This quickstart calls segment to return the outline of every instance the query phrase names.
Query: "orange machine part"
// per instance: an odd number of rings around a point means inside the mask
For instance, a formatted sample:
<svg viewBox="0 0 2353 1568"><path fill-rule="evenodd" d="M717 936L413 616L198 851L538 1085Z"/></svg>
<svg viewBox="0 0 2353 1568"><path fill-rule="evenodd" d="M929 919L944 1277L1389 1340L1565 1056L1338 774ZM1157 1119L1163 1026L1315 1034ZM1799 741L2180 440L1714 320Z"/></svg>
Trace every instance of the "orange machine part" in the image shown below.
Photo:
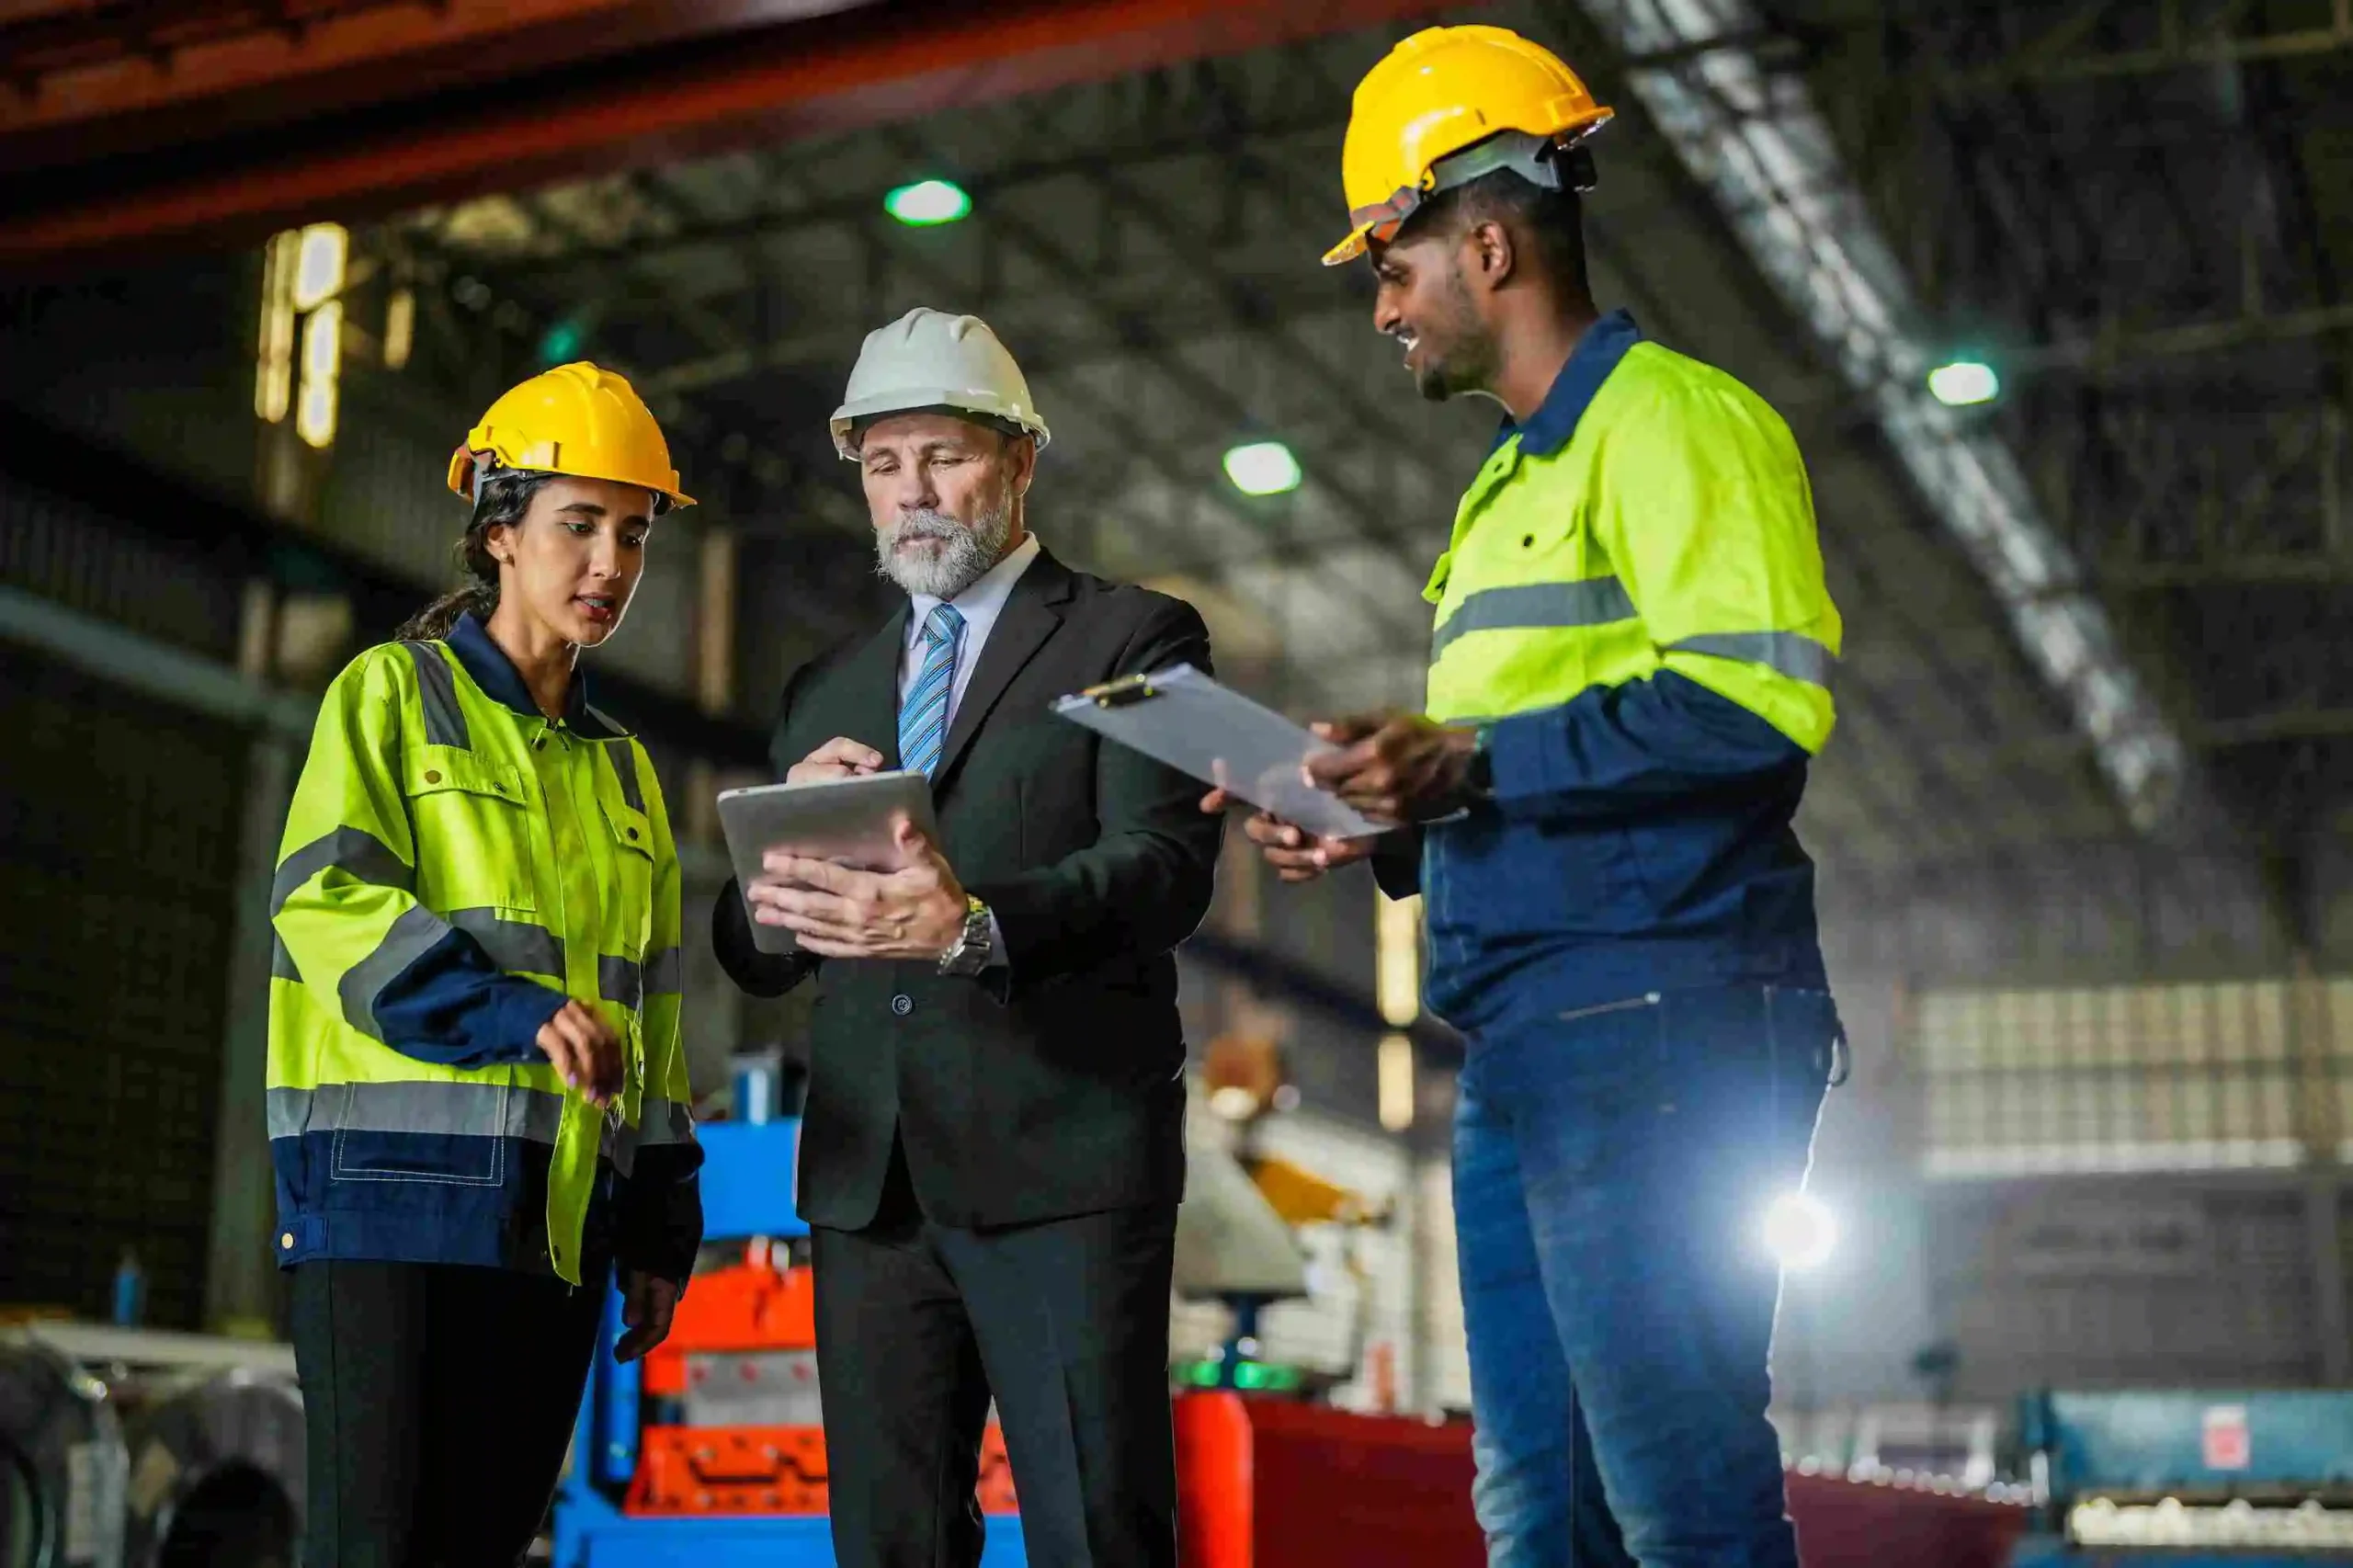
<svg viewBox="0 0 2353 1568"><path fill-rule="evenodd" d="M666 1341L645 1358L642 1387L647 1395L677 1398L688 1392L687 1358L690 1353L804 1350L813 1348L813 1288L811 1272L804 1265L780 1270L756 1262L717 1268L695 1277L679 1303Z"/></svg>
<svg viewBox="0 0 2353 1568"><path fill-rule="evenodd" d="M639 1462L623 1510L637 1517L785 1514L821 1515L828 1511L829 1474L822 1427L701 1427L654 1426L643 1430ZM984 1430L976 1493L983 1513L1011 1515L1018 1511L1001 1430L993 1423Z"/></svg>

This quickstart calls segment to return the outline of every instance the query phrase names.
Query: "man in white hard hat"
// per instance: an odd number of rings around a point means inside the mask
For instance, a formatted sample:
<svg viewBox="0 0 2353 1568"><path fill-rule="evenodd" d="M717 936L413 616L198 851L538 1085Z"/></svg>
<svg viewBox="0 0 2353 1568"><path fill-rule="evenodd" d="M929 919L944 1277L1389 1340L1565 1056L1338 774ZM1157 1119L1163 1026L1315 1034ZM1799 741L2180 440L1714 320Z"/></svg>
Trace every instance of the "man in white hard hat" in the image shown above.
<svg viewBox="0 0 2353 1568"><path fill-rule="evenodd" d="M1015 1476L1027 1560L1036 1567L1174 1564L1176 1488L1165 1364L1176 1212L1183 1184L1184 1045L1172 952L1207 914L1221 835L1185 777L1050 715L1050 700L1077 688L1182 662L1209 668L1207 630L1183 601L1071 571L1028 532L1026 501L1048 430L1011 356L979 320L920 309L870 335L831 428L840 454L860 465L881 570L909 599L878 632L822 655L789 678L772 746L778 770L796 782L903 767L931 778L940 842L904 837L905 869L881 875L773 856L766 878L719 900L713 934L722 962L745 991L771 996L808 980L819 987L798 1184L798 1209L811 1226L835 1551L844 1568L971 1568L983 1549L974 1479L992 1394ZM801 951L786 958L756 949L752 921L791 929Z"/></svg>

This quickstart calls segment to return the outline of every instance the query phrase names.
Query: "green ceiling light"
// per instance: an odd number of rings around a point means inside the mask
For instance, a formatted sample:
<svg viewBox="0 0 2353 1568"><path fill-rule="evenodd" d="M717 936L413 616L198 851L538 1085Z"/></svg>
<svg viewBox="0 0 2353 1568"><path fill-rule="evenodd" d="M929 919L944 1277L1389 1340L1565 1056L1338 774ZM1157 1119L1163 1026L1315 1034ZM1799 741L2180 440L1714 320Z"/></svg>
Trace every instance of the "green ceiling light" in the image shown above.
<svg viewBox="0 0 2353 1568"><path fill-rule="evenodd" d="M1927 383L1932 395L1948 406L1968 406L1989 403L1998 396L2000 390L1999 379L1991 366L1975 360L1956 360L1938 367L1929 373Z"/></svg>
<svg viewBox="0 0 2353 1568"><path fill-rule="evenodd" d="M557 323L545 333L539 347L540 358L544 365L551 367L570 362L580 349L585 335L578 323L568 320Z"/></svg>
<svg viewBox="0 0 2353 1568"><path fill-rule="evenodd" d="M1296 489L1303 477L1300 464L1289 448L1281 442L1268 440L1236 446L1225 453L1222 465L1230 481L1245 494L1256 496L1274 495Z"/></svg>
<svg viewBox="0 0 2353 1568"><path fill-rule="evenodd" d="M972 204L965 189L947 179L932 178L894 188L884 197L885 211L903 223L916 227L936 226L958 222L969 214Z"/></svg>

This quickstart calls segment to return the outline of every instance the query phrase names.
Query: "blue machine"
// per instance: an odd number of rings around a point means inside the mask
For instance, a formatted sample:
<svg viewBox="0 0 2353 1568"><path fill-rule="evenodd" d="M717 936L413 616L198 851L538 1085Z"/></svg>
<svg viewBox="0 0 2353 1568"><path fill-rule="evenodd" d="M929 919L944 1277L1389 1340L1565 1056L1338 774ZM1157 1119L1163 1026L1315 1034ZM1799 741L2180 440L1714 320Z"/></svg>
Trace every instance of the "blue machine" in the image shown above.
<svg viewBox="0 0 2353 1568"><path fill-rule="evenodd" d="M738 1560L769 1568L835 1568L827 1518L809 1516L752 1515L685 1518L629 1517L620 1506L637 1465L641 1412L639 1368L614 1364L610 1352L621 1331L619 1293L610 1300L575 1431L571 1462L555 1504L554 1568L721 1568ZM707 1238L713 1240L801 1237L808 1228L792 1210L791 1195L799 1119L763 1117L772 1088L739 1076L737 1103L753 1108L756 1119L717 1122L698 1129L706 1156L701 1177ZM991 1516L983 1568L1019 1568L1024 1561L1018 1518Z"/></svg>
<svg viewBox="0 0 2353 1568"><path fill-rule="evenodd" d="M2353 1392L2041 1392L2023 1402L2020 1437L2049 1502L2046 1535L2031 1539L2016 1553L2013 1568L2306 1568L2353 1563Z"/></svg>

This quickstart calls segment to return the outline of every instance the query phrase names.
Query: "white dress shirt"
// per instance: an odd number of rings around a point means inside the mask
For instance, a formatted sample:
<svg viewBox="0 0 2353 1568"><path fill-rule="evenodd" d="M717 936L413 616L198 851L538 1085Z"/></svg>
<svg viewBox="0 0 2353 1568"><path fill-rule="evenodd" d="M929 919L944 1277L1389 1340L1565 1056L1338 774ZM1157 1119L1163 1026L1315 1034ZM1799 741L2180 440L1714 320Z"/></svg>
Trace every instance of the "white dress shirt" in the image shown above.
<svg viewBox="0 0 2353 1568"><path fill-rule="evenodd" d="M949 601L962 617L944 728L950 727L987 640L1017 582L1040 552L1040 543L1034 533L964 591ZM896 695L903 703L917 676L924 659L924 627L932 610L944 601L930 595L911 596L911 608Z"/></svg>
<svg viewBox="0 0 2353 1568"><path fill-rule="evenodd" d="M977 581L949 601L962 618L943 731L951 724L988 638L1017 582L1040 551L1038 539L1033 533ZM897 690L902 704L916 678L924 658L924 627L932 610L944 601L930 595L913 595ZM988 969L1001 969L1006 962L1001 929L994 910L989 913L992 955Z"/></svg>

